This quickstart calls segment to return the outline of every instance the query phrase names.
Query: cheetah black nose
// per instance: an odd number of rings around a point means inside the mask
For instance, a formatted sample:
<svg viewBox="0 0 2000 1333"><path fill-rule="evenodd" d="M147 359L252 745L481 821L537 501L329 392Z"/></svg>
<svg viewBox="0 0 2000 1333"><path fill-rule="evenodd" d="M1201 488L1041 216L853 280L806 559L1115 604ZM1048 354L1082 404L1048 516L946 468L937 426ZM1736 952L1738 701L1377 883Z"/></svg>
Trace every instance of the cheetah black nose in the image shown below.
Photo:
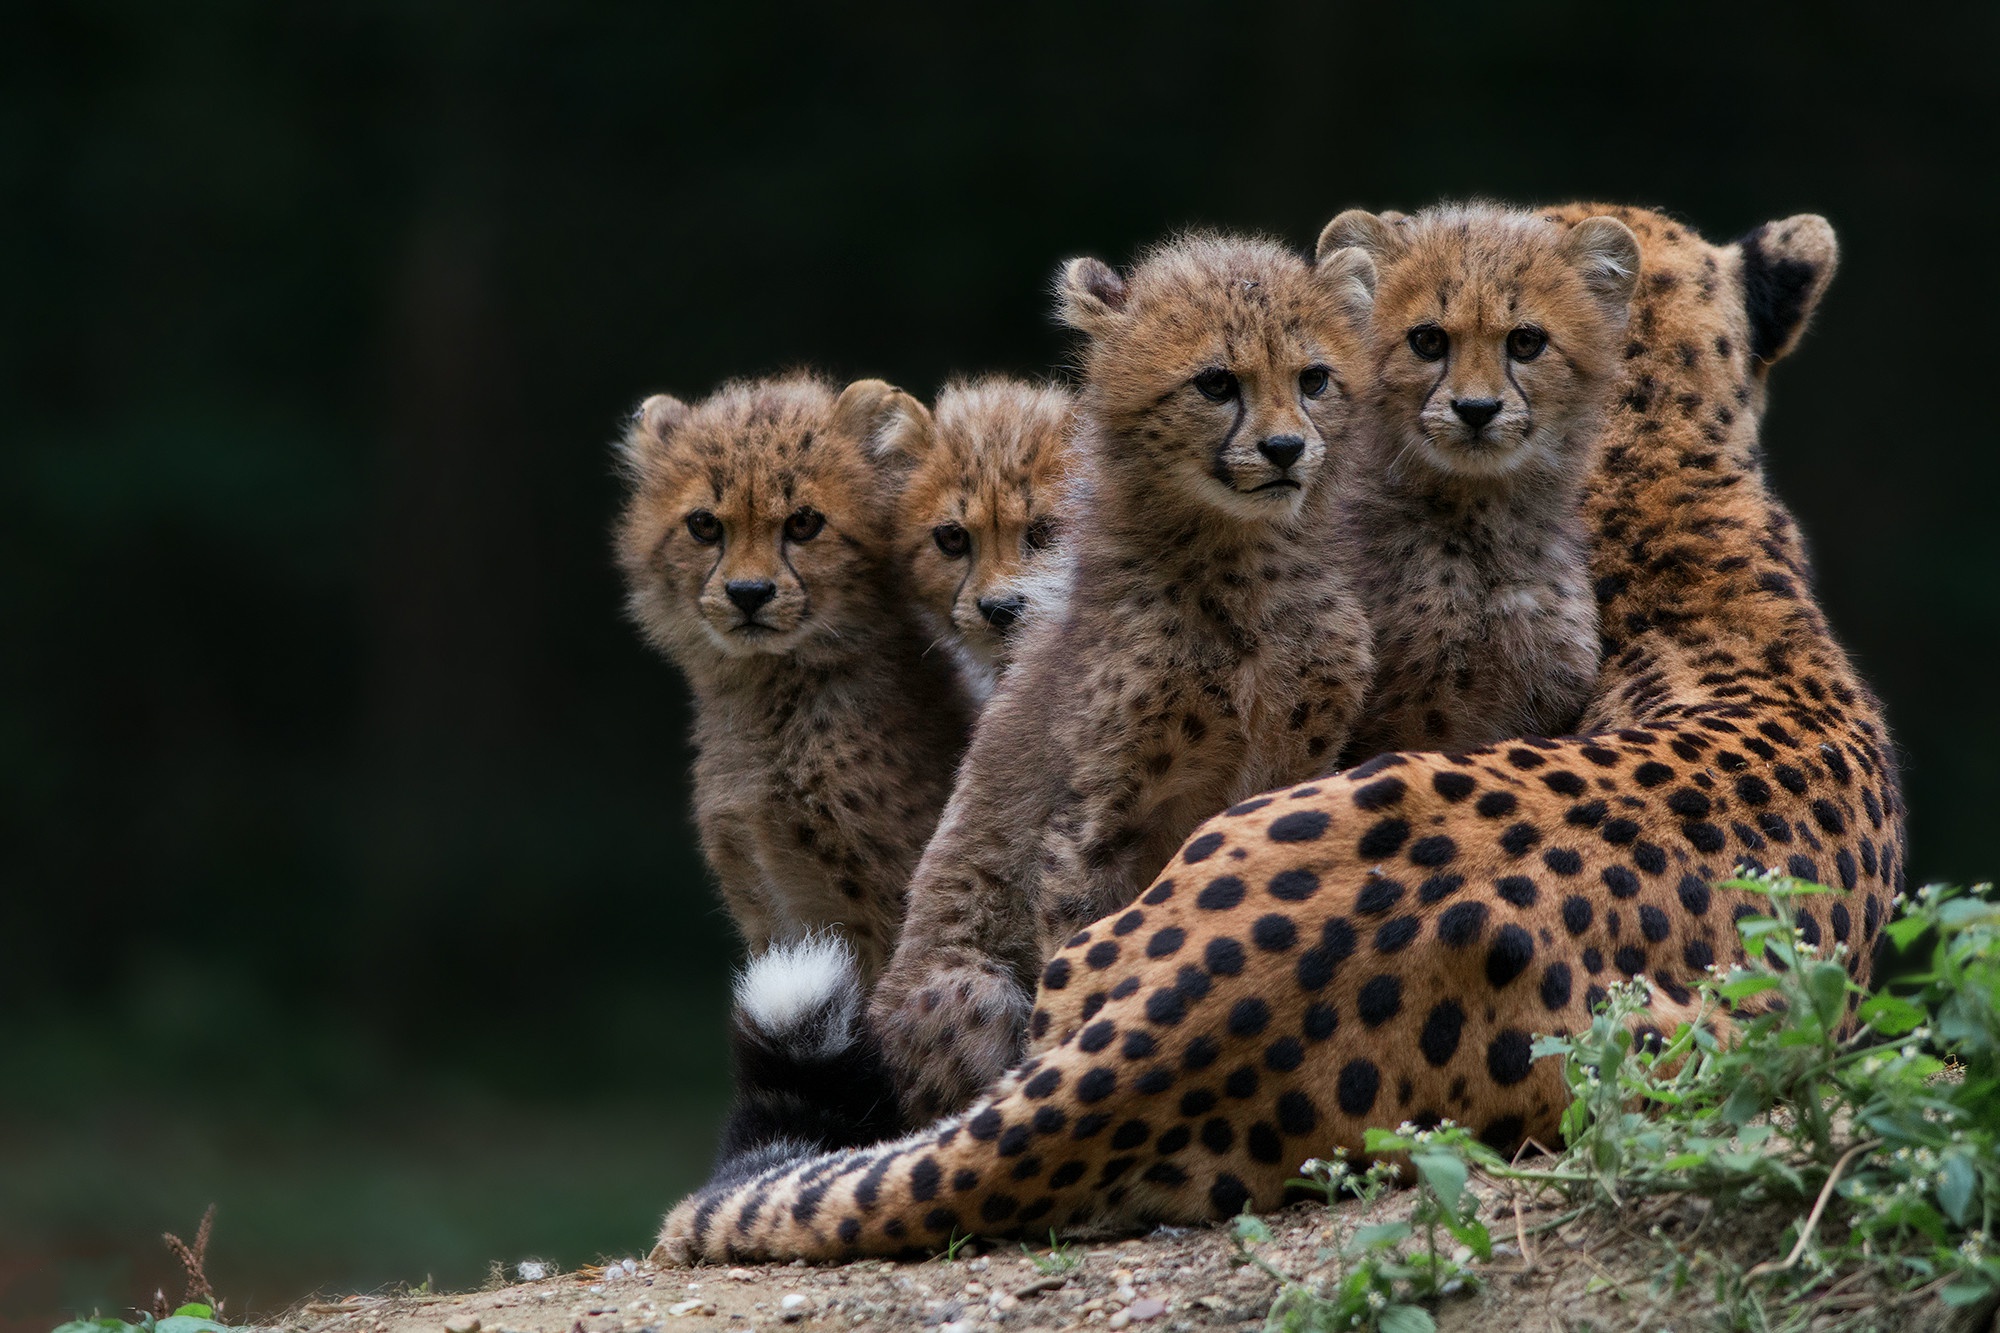
<svg viewBox="0 0 2000 1333"><path fill-rule="evenodd" d="M1481 429L1496 416L1500 409L1500 401L1495 398L1454 398L1451 403L1452 409L1475 432Z"/></svg>
<svg viewBox="0 0 2000 1333"><path fill-rule="evenodd" d="M1289 469L1305 451L1305 442L1301 437L1293 435L1273 436L1260 442L1258 446L1259 452L1280 469Z"/></svg>
<svg viewBox="0 0 2000 1333"><path fill-rule="evenodd" d="M776 590L775 582L768 580L739 580L728 582L725 586L727 597L747 616L754 615L757 610L775 596Z"/></svg>
<svg viewBox="0 0 2000 1333"><path fill-rule="evenodd" d="M1024 599L1018 596L977 599L976 605L983 616L995 630L1005 632L1018 621L1024 608Z"/></svg>

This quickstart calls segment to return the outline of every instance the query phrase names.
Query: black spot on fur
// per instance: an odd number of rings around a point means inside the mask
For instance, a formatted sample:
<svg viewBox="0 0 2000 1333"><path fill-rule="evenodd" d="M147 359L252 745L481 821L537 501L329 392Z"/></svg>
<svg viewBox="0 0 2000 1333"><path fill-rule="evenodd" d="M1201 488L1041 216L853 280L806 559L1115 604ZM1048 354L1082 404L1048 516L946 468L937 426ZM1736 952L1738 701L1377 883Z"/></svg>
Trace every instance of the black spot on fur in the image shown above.
<svg viewBox="0 0 2000 1333"><path fill-rule="evenodd" d="M1525 1080L1531 1068L1531 1040L1528 1034L1511 1029L1501 1031L1489 1044L1487 1050L1487 1065L1489 1074L1495 1083L1504 1086L1511 1086Z"/></svg>
<svg viewBox="0 0 2000 1333"><path fill-rule="evenodd" d="M1202 910L1224 911L1236 908L1243 900L1247 891L1243 881L1233 876L1221 876L1210 881L1197 895L1196 906Z"/></svg>
<svg viewBox="0 0 2000 1333"><path fill-rule="evenodd" d="M1526 969L1533 959L1534 949L1532 938L1527 930L1518 925L1509 924L1500 928L1488 949L1485 960L1485 972L1489 985L1496 989L1506 986Z"/></svg>
<svg viewBox="0 0 2000 1333"><path fill-rule="evenodd" d="M1465 1019L1465 1012L1455 1001L1445 1000L1433 1007L1427 1016L1419 1038L1419 1048L1427 1062L1434 1067L1441 1067L1448 1063L1457 1051Z"/></svg>
<svg viewBox="0 0 2000 1333"><path fill-rule="evenodd" d="M1341 1069L1337 1083L1337 1099L1342 1111L1352 1117L1366 1116L1373 1107L1380 1087L1380 1072L1372 1062L1364 1058L1350 1061Z"/></svg>
<svg viewBox="0 0 2000 1333"><path fill-rule="evenodd" d="M1559 1010L1567 1005L1571 996L1572 978L1568 964L1557 962L1552 964L1545 970L1540 989L1541 998L1546 1008L1552 1011Z"/></svg>
<svg viewBox="0 0 2000 1333"><path fill-rule="evenodd" d="M1329 817L1325 812L1316 810L1303 810L1288 813L1273 821L1268 830L1268 836L1272 841L1286 843L1313 841L1323 836L1329 822Z"/></svg>
<svg viewBox="0 0 2000 1333"><path fill-rule="evenodd" d="M1394 973L1384 973L1371 978L1361 986L1357 995L1356 1013L1368 1027L1377 1027L1394 1017L1401 1010L1401 980Z"/></svg>
<svg viewBox="0 0 2000 1333"><path fill-rule="evenodd" d="M1223 845L1226 840L1224 834L1211 832L1195 838L1187 844L1183 851L1183 861L1189 864L1198 863L1208 858Z"/></svg>
<svg viewBox="0 0 2000 1333"><path fill-rule="evenodd" d="M1300 867L1282 871L1272 877L1266 889L1272 897L1285 901L1295 902L1305 900L1317 893L1320 887L1319 877L1312 871Z"/></svg>
<svg viewBox="0 0 2000 1333"><path fill-rule="evenodd" d="M1376 860L1393 855L1400 849L1409 836L1409 826L1405 820L1391 818L1379 821L1364 832L1357 844L1357 855L1364 860Z"/></svg>

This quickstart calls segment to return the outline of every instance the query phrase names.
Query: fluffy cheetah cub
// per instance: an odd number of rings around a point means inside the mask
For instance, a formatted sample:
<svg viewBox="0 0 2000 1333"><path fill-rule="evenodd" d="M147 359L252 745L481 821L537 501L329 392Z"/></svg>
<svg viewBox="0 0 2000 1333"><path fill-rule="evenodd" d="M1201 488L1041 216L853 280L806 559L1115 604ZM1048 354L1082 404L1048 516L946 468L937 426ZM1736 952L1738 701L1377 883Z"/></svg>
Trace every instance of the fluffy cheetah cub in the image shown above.
<svg viewBox="0 0 2000 1333"><path fill-rule="evenodd" d="M1369 356L1377 387L1359 469L1345 493L1341 528L1376 634L1377 679L1348 755L1354 759L1399 749L1464 750L1516 735L1558 735L1573 727L1598 672L1600 648L1580 494L1593 465L1639 266L1638 243L1622 222L1594 217L1565 230L1536 215L1486 206L1444 207L1400 219L1351 210L1329 222L1318 243L1322 256L1356 246L1371 253L1381 270Z"/></svg>
<svg viewBox="0 0 2000 1333"><path fill-rule="evenodd" d="M1067 389L995 377L949 383L937 397L934 415L911 399L903 399L905 413L878 434L879 447L908 461L911 471L899 510L899 539L912 590L939 634L957 650L975 697L985 700L1009 658L1026 607L1026 581L1053 562L1059 511L1075 458L1068 438L1076 401Z"/></svg>
<svg viewBox="0 0 2000 1333"><path fill-rule="evenodd" d="M1059 280L1062 318L1088 338L1076 436L1081 473L1064 540L1060 609L1030 618L1016 657L983 714L947 811L915 874L905 931L870 1009L909 1121L956 1110L1020 1054L1032 992L1046 954L1086 923L1131 900L1202 819L1257 792L1329 771L1342 749L1372 669L1365 618L1332 557L1333 486L1362 364L1375 266L1362 250L1330 254L1314 268L1272 243L1198 235L1153 250L1126 279L1095 259L1072 260Z"/></svg>
<svg viewBox="0 0 2000 1333"><path fill-rule="evenodd" d="M906 884L946 799L969 724L969 704L948 663L934 653L893 573L894 483L870 442L882 423L914 400L878 380L859 381L837 395L819 379L800 377L730 384L692 408L667 395L648 398L635 415L620 452L631 490L614 538L631 614L648 640L681 667L695 696L695 806L702 848L720 883L725 904L753 954L829 930L851 944L864 981L875 977L895 944Z"/></svg>

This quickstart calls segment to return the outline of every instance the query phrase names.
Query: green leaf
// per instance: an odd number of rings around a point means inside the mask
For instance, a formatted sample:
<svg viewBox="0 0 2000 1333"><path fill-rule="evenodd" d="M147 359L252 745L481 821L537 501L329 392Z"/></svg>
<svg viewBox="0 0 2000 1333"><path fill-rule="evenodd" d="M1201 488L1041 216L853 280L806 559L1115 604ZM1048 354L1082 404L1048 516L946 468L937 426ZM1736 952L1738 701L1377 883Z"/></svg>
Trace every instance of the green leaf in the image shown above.
<svg viewBox="0 0 2000 1333"><path fill-rule="evenodd" d="M1272 1238L1272 1234L1267 1224L1260 1217L1244 1212L1233 1219L1233 1228L1235 1236L1238 1240L1246 1242L1269 1242Z"/></svg>
<svg viewBox="0 0 2000 1333"><path fill-rule="evenodd" d="M1435 1333L1436 1326L1431 1314L1419 1307L1398 1304L1385 1307L1378 1316L1378 1326L1383 1333Z"/></svg>
<svg viewBox="0 0 2000 1333"><path fill-rule="evenodd" d="M1814 965L1807 971L1805 979L1806 988L1818 1016L1825 1025L1832 1026L1839 1021L1851 983L1844 968L1839 963L1823 962Z"/></svg>
<svg viewBox="0 0 2000 1333"><path fill-rule="evenodd" d="M1364 1148L1367 1153L1372 1154L1407 1151L1414 1146L1412 1141L1391 1131L1375 1128L1366 1128L1364 1132Z"/></svg>
<svg viewBox="0 0 2000 1333"><path fill-rule="evenodd" d="M158 1320L155 1326L155 1333L232 1333L229 1327L209 1319L177 1315Z"/></svg>
<svg viewBox="0 0 2000 1333"><path fill-rule="evenodd" d="M1411 1158L1426 1183L1436 1195L1449 1214L1456 1217L1468 1175L1467 1165L1461 1159L1450 1153L1430 1151L1414 1153Z"/></svg>
<svg viewBox="0 0 2000 1333"><path fill-rule="evenodd" d="M1899 997L1884 992L1875 995L1863 1002L1858 1011L1859 1017L1884 1036L1898 1036L1922 1024L1925 1016L1922 1008Z"/></svg>
<svg viewBox="0 0 2000 1333"><path fill-rule="evenodd" d="M1905 949L1930 927L1930 923L1922 917L1903 917L1889 923L1884 929L1898 949Z"/></svg>
<svg viewBox="0 0 2000 1333"><path fill-rule="evenodd" d="M208 1304L197 1302L191 1302L177 1308L172 1312L175 1317L186 1316L201 1319L213 1319L214 1311Z"/></svg>
<svg viewBox="0 0 2000 1333"><path fill-rule="evenodd" d="M1972 1165L1963 1154L1954 1154L1945 1158L1941 1173L1943 1178L1936 1191L1939 1203L1953 1222L1961 1226L1965 1225L1977 1182L1977 1174Z"/></svg>
<svg viewBox="0 0 2000 1333"><path fill-rule="evenodd" d="M1735 1002L1762 993L1779 988L1781 982L1777 977L1766 974L1757 974L1726 982L1717 988L1718 994L1727 1001Z"/></svg>
<svg viewBox="0 0 2000 1333"><path fill-rule="evenodd" d="M1358 1227L1347 1248L1349 1253L1357 1253L1364 1250L1394 1246L1409 1237L1412 1231L1409 1222L1394 1222Z"/></svg>
<svg viewBox="0 0 2000 1333"><path fill-rule="evenodd" d="M1939 1293L1940 1298L1947 1306L1960 1307L1976 1304L1988 1298L1992 1293L1992 1285L1976 1280L1959 1280L1945 1286Z"/></svg>

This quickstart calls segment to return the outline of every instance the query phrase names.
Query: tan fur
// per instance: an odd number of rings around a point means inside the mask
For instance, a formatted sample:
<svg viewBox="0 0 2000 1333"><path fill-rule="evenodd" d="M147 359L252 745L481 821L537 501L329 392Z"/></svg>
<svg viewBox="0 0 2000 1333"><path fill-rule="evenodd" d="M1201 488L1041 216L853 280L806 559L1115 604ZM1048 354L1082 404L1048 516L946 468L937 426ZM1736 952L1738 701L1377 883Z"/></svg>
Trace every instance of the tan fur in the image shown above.
<svg viewBox="0 0 2000 1333"><path fill-rule="evenodd" d="M1381 270L1370 362L1376 386L1366 447L1344 496L1342 535L1376 633L1377 677L1349 753L1353 760L1407 747L1461 751L1514 735L1558 735L1573 728L1597 675L1600 645L1580 502L1625 342L1627 308L1639 272L1638 244L1621 222L1603 217L1566 230L1532 213L1481 205L1435 208L1391 223L1358 210L1342 214L1321 235L1321 252L1354 244L1370 250Z"/></svg>
<svg viewBox="0 0 2000 1333"><path fill-rule="evenodd" d="M1741 956L1731 914L1763 899L1712 886L1742 863L1824 880L1835 892L1803 903L1802 928L1862 973L1906 868L1903 802L1882 715L1817 608L1796 526L1760 476L1758 432L1768 363L1792 346L1832 272L1836 249L1823 219L1792 218L1715 247L1659 214L1591 206L1553 210L1559 224L1611 212L1637 235L1644 259L1618 391L1585 507L1607 658L1577 738L1514 741L1460 755L1401 751L1210 819L1135 904L1087 927L1047 964L1037 998L1035 1051L964 1114L881 1147L811 1157L688 1199L667 1219L656 1254L667 1261L818 1258L941 1248L952 1234L1037 1235L1087 1219L1121 1226L1205 1220L1277 1205L1301 1160L1362 1147L1365 1128L1451 1116L1509 1153L1528 1135L1553 1144L1566 1094L1556 1062L1529 1058L1532 1033L1580 1029L1606 984L1643 971L1656 989L1639 1029L1649 1041L1697 1012L1691 985L1705 966Z"/></svg>
<svg viewBox="0 0 2000 1333"><path fill-rule="evenodd" d="M935 634L958 650L974 695L983 700L1006 664L1027 610L1029 580L1055 560L1060 516L1075 458L1069 438L1075 396L1061 387L994 377L949 383L938 396L934 414L909 400L902 418L883 427L877 447L912 468L899 508L898 541L912 595L932 620Z"/></svg>
<svg viewBox="0 0 2000 1333"><path fill-rule="evenodd" d="M817 378L731 383L695 407L661 394L640 405L621 450L631 490L615 534L615 555L627 582L630 613L648 640L681 668L695 694L695 812L704 853L720 881L724 900L752 953L818 929L834 929L853 942L866 977L875 976L893 948L907 879L944 803L968 726L969 704L945 661L924 654L927 641L893 575L895 481L867 444L880 422L912 400L880 381L858 381L838 396ZM729 583L773 585L768 600L747 613L729 597ZM823 526L803 540L786 532L788 518L821 515ZM704 544L689 528L690 515L712 515L720 539Z"/></svg>
<svg viewBox="0 0 2000 1333"><path fill-rule="evenodd" d="M1089 336L1078 436L1084 473L1066 544L1063 612L1030 621L1019 657L985 710L954 795L913 881L909 921L872 1013L912 1120L955 1109L1013 1061L1026 1034L1029 991L1046 955L1085 922L1130 900L1202 818L1263 788L1330 770L1343 746L1370 667L1365 620L1332 559L1332 476L1346 441L1349 378L1360 357L1373 264L1348 251L1314 269L1272 244L1197 236L1154 251L1126 281L1095 261L1075 261L1061 286L1066 319ZM1239 388L1227 401L1211 401L1194 384L1199 375L1227 370ZM1292 440L1299 452L1281 469L1264 450Z"/></svg>

